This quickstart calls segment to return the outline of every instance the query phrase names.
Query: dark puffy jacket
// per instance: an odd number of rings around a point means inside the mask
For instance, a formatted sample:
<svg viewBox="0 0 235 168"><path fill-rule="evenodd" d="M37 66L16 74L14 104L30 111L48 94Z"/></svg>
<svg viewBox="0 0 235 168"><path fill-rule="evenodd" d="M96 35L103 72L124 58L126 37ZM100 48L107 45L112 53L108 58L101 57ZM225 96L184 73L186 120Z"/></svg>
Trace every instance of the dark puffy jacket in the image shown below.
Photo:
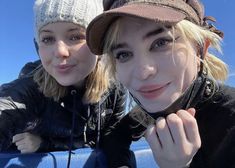
<svg viewBox="0 0 235 168"><path fill-rule="evenodd" d="M40 62L31 63L24 67L18 79L10 83L2 85L0 88L0 151L14 149L14 144L12 144L12 138L15 134L25 132L25 131L40 135L44 139L38 151L43 151L43 152L69 149L72 124L74 120L73 140L72 149L80 148L86 146L95 147L98 139L100 143L99 145L106 150L113 150L107 145L106 141L112 141L112 137L108 138L110 133L115 127L115 123L125 114L125 91L122 87L118 87L115 85L107 92L103 95L100 102L93 104L82 104L82 98L84 93L84 89L77 90L73 87L69 88L69 94L57 102L50 98L45 97L38 89L38 85L33 80L31 72ZM122 146L122 152L126 154L120 154L128 159L122 159L128 162L130 155L131 156L129 148L130 142L126 146ZM121 163L125 165L129 165L129 163ZM100 138L98 135L100 128ZM115 135L115 137L119 137L119 135Z"/></svg>
<svg viewBox="0 0 235 168"><path fill-rule="evenodd" d="M204 101L200 100L196 106L196 118L199 128L202 143L201 147L195 156L191 164L190 168L235 168L235 159L234 161L235 153L235 93L235 88L223 85L220 85L218 89L208 100Z"/></svg>
<svg viewBox="0 0 235 168"><path fill-rule="evenodd" d="M190 168L235 168L235 101L235 88L224 85L220 85L216 86L210 79L210 82L206 81L204 86L199 86L200 88L196 94L196 96L191 103L193 104L188 107L195 107L196 111L195 117L198 125L202 143L201 147L194 157L190 165ZM123 144L128 143L129 140L138 140L144 133L148 124L154 122L152 118L146 113L139 111L135 111L126 115L120 122L119 127L116 131L123 134Z"/></svg>

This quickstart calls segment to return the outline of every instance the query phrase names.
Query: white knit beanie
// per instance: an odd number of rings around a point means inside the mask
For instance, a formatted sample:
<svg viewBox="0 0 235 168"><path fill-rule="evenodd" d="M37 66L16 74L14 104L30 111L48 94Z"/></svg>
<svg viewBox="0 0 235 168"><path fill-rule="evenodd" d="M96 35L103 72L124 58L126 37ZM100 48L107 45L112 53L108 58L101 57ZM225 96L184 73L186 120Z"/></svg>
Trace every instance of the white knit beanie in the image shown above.
<svg viewBox="0 0 235 168"><path fill-rule="evenodd" d="M35 38L38 43L39 36L38 35L39 32L42 27L50 23L53 23L62 21L67 22L71 22L75 24L77 24L86 28L91 20L103 11L102 2L102 0L36 0L34 5L35 33Z"/></svg>

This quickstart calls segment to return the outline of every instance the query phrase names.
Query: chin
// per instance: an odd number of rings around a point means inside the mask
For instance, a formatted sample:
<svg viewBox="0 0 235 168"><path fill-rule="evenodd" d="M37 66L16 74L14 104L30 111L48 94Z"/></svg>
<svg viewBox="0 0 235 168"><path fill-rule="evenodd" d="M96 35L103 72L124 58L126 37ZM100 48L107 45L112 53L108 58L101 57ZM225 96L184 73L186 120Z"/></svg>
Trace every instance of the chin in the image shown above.
<svg viewBox="0 0 235 168"><path fill-rule="evenodd" d="M160 101L162 102L157 101L149 103L149 102L145 104L143 101L143 104L142 104L146 111L148 111L150 113L154 113L162 111L168 108L171 104L175 102L175 100L168 99L168 101Z"/></svg>
<svg viewBox="0 0 235 168"><path fill-rule="evenodd" d="M70 81L62 80L56 80L61 86L65 86L65 87L73 85L74 84Z"/></svg>
<svg viewBox="0 0 235 168"><path fill-rule="evenodd" d="M71 86L71 84L58 82L60 85L66 87Z"/></svg>

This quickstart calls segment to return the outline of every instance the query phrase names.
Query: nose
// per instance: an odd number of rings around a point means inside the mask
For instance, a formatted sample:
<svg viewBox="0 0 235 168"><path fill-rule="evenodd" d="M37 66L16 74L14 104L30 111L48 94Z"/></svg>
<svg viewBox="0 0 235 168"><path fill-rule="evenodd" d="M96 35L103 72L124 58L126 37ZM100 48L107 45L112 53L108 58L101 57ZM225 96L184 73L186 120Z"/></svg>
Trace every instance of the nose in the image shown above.
<svg viewBox="0 0 235 168"><path fill-rule="evenodd" d="M140 80L146 80L150 78L155 76L157 72L157 68L155 63L154 61L150 59L145 56L144 58L140 59L137 60L136 73L136 77Z"/></svg>
<svg viewBox="0 0 235 168"><path fill-rule="evenodd" d="M70 55L69 52L69 48L63 41L59 41L55 44L54 53L56 57L63 57L64 58L69 56Z"/></svg>

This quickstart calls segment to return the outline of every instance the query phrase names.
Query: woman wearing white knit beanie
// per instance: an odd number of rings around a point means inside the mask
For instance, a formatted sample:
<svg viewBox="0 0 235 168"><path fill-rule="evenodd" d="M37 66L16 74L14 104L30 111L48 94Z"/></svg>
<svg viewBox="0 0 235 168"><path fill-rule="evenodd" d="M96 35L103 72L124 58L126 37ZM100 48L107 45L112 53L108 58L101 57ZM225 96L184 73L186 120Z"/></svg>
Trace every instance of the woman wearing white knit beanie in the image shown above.
<svg viewBox="0 0 235 168"><path fill-rule="evenodd" d="M35 35L35 43L40 57L40 61L35 63L36 68L27 71L31 71L9 85L4 85L0 93L0 151L4 151L10 149L15 145L21 153L42 152L61 150L70 150L69 154L68 165L70 165L71 150L84 147L99 148L106 150L112 150L113 146L112 142L115 137L109 136L111 131L123 115L125 110L125 92L113 81L109 78L109 73L105 69L101 58L91 53L86 43L85 34L88 23L97 15L102 12L102 4L101 0L36 0L34 5ZM114 156L118 153L119 157L107 156L109 167L114 167L125 166L134 167L131 161L132 153L129 149L129 144L125 145L121 145L115 144L120 152L113 152Z"/></svg>

